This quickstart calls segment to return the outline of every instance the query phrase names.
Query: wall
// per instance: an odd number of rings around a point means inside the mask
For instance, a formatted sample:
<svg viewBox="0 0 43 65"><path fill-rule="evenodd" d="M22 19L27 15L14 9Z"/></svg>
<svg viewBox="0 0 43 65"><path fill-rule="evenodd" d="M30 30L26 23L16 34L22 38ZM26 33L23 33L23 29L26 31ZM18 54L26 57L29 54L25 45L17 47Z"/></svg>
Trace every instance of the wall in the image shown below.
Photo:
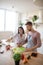
<svg viewBox="0 0 43 65"><path fill-rule="evenodd" d="M9 37L13 36L13 32L9 31L4 32L6 31L0 31L0 40L4 39L8 39Z"/></svg>

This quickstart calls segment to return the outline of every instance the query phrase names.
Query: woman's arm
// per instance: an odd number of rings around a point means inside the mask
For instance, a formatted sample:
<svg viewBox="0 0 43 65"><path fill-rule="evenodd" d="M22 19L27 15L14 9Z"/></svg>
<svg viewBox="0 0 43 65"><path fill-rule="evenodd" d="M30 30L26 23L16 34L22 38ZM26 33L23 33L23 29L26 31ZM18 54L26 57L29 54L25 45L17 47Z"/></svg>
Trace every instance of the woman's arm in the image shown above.
<svg viewBox="0 0 43 65"><path fill-rule="evenodd" d="M8 41L5 42L9 42L14 38L12 37L6 40Z"/></svg>
<svg viewBox="0 0 43 65"><path fill-rule="evenodd" d="M15 35L8 39L7 40L6 42L10 42L12 40L16 37L17 37L18 34L15 34Z"/></svg>

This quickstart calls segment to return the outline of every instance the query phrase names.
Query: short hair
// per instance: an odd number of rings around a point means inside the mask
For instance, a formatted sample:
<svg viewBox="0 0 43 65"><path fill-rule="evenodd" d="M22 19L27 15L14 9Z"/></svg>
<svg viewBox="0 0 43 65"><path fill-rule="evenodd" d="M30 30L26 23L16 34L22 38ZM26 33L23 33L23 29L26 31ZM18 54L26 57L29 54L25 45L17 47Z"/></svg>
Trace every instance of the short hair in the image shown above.
<svg viewBox="0 0 43 65"><path fill-rule="evenodd" d="M29 21L24 25L31 25L32 27L32 23L33 22Z"/></svg>
<svg viewBox="0 0 43 65"><path fill-rule="evenodd" d="M23 27L19 27L18 28L18 35L19 33L19 28L21 28L23 31L23 35L25 33Z"/></svg>

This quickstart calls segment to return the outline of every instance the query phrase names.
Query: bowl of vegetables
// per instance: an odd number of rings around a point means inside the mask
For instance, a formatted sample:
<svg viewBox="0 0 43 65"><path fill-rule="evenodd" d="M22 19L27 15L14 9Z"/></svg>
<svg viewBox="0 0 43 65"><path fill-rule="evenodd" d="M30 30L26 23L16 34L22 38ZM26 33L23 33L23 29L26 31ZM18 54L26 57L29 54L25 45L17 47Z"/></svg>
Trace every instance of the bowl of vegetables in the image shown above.
<svg viewBox="0 0 43 65"><path fill-rule="evenodd" d="M26 50L25 49L24 47L16 47L18 48L13 48L12 52L13 50L13 53L22 53Z"/></svg>

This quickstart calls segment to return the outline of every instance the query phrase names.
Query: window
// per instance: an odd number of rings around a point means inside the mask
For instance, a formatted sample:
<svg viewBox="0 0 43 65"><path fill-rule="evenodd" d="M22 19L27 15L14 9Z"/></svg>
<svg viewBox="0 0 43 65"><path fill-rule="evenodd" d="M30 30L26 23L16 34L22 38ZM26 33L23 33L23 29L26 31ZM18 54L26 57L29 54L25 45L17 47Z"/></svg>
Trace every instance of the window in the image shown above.
<svg viewBox="0 0 43 65"><path fill-rule="evenodd" d="M4 31L4 13L5 11L4 10L0 10L0 31Z"/></svg>
<svg viewBox="0 0 43 65"><path fill-rule="evenodd" d="M11 31L16 32L18 27L18 23L19 25L18 21L19 13L13 12L14 11L2 10L0 8L0 31Z"/></svg>
<svg viewBox="0 0 43 65"><path fill-rule="evenodd" d="M9 11L6 11L6 31L14 31L15 32L17 30L18 26L18 13Z"/></svg>

